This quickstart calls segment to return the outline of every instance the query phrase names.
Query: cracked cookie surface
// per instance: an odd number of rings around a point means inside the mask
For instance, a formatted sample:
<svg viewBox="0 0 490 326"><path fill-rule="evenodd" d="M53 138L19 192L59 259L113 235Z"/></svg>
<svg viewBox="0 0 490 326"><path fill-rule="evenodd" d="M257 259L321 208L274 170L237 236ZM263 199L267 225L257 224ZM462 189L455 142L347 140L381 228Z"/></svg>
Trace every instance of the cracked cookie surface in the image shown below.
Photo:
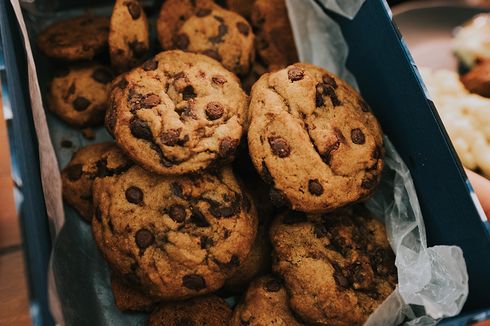
<svg viewBox="0 0 490 326"><path fill-rule="evenodd" d="M110 30L108 38L110 57L112 67L119 72L124 72L142 63L149 50L149 31L147 17L138 0L117 0L114 6L110 23Z"/></svg>
<svg viewBox="0 0 490 326"><path fill-rule="evenodd" d="M272 202L278 206L287 206L295 210L313 213L325 212L365 198L372 194L379 182L383 165L382 157L384 153L382 132L378 122L361 96L344 81L322 69L308 64L295 64L279 71L263 75L252 89L249 113L248 145L253 163L265 181L273 187L270 194Z"/></svg>
<svg viewBox="0 0 490 326"><path fill-rule="evenodd" d="M362 325L373 311L389 296L396 287L397 277L393 253L387 240L384 225L364 211L357 208L342 209L332 213L321 215L306 215L302 213L289 212L278 216L273 223L270 230L271 241L275 252L273 271L283 276L290 297L289 305L305 322L317 325Z"/></svg>
<svg viewBox="0 0 490 326"><path fill-rule="evenodd" d="M294 316L288 305L288 295L282 281L273 276L264 276L251 283L242 302L235 307L231 321L230 326L269 326L273 325L282 326L298 326L302 325Z"/></svg>
<svg viewBox="0 0 490 326"><path fill-rule="evenodd" d="M112 85L111 104L106 116L106 126L121 148L132 158L150 171L161 174L183 174L202 170L210 166L227 162L233 158L243 132L248 106L248 99L241 87L237 77L213 60L203 55L173 51L161 53L141 66L117 78Z"/></svg>
<svg viewBox="0 0 490 326"><path fill-rule="evenodd" d="M111 150L115 149L116 145L112 142L104 142L83 147L76 152L65 168L61 171L61 175L63 188L63 197L65 201L77 210L77 211L86 222L90 223L93 215L92 194L92 185L95 177L104 177L123 172L124 170L128 169L132 162L123 157L111 155Z"/></svg>
<svg viewBox="0 0 490 326"><path fill-rule="evenodd" d="M227 303L222 299L212 295L203 297L196 298L182 302L164 303L151 314L148 321L148 326L228 326L231 315L231 310Z"/></svg>
<svg viewBox="0 0 490 326"><path fill-rule="evenodd" d="M257 218L253 204L241 190L229 167L215 172L197 175L168 177L152 174L135 165L124 173L110 178L95 179L93 187L93 192L95 212L92 221L92 229L96 243L110 265L117 273L139 285L152 296L166 300L189 298L213 292L222 287L226 279L238 268L250 251L257 232Z"/></svg>
<svg viewBox="0 0 490 326"><path fill-rule="evenodd" d="M44 54L52 58L70 61L89 60L101 52L107 47L109 27L109 18L100 16L83 16L57 22L47 27L38 34L37 39L37 45Z"/></svg>
<svg viewBox="0 0 490 326"><path fill-rule="evenodd" d="M55 75L50 84L48 91L48 108L61 119L72 126L82 128L92 126L97 126L103 124L105 115L108 105L109 95L111 82L113 78L113 74L110 69L102 65L94 63L80 64L62 68Z"/></svg>

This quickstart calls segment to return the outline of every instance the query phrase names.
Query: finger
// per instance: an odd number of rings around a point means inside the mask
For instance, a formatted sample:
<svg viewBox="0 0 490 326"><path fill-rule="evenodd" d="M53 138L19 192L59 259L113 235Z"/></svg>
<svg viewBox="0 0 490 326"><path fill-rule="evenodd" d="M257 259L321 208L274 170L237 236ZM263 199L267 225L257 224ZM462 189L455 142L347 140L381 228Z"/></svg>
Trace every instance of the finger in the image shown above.
<svg viewBox="0 0 490 326"><path fill-rule="evenodd" d="M468 177L473 187L487 217L490 222L490 180L487 179L469 170L465 169Z"/></svg>

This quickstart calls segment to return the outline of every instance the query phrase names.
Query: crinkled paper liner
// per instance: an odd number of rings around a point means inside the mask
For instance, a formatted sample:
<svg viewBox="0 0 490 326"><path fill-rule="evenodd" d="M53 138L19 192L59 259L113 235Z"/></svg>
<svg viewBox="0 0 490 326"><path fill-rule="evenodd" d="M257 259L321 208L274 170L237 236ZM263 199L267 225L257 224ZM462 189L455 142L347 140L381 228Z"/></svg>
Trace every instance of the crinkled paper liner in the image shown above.
<svg viewBox="0 0 490 326"><path fill-rule="evenodd" d="M145 317L141 314L123 314L114 307L109 284L108 269L94 245L89 226L80 221L72 209L63 206L61 191L61 180L57 164L63 166L68 162L73 151L68 151L59 146L61 139L70 139L76 148L88 144L85 139L56 119L45 115L36 69L24 19L18 0L11 1L23 35L27 58L32 111L39 144L42 182L48 216L54 227L56 239L49 274L49 294L51 311L58 324L75 324L94 315L103 316L93 319L109 324L121 324L144 325ZM366 205L375 215L384 218L389 239L396 256L399 283L397 288L370 317L364 325L435 325L438 319L456 315L460 312L468 294L468 277L462 250L455 246L436 246L427 248L426 237L423 220L412 179L408 169L389 140L385 137L386 155L382 181L379 189ZM348 49L339 26L327 16L314 0L286 0L295 39L301 61L312 63L323 67L335 73L356 87L355 79L345 66ZM328 9L349 18L353 18L365 0L321 0L320 3ZM97 142L109 138L104 130L97 130ZM87 292L87 298L75 298L75 293ZM86 304L80 305L77 299Z"/></svg>

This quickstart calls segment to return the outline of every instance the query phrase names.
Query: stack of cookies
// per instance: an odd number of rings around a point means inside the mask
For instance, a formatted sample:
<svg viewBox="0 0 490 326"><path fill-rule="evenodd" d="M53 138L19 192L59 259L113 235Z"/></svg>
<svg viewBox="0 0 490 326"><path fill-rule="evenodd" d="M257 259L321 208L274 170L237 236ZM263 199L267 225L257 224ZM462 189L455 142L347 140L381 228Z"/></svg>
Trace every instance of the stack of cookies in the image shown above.
<svg viewBox="0 0 490 326"><path fill-rule="evenodd" d="M316 66L298 62L284 0L228 1L192 0L165 0L157 21L157 36L164 51L150 57L147 17L137 0L116 1L110 21L102 17L83 17L70 20L68 29L56 23L40 33L37 44L45 54L58 60L75 61L53 79L48 95L50 108L62 119L76 127L96 126L103 123L115 141L86 146L77 151L62 172L64 198L91 225L95 242L112 270L112 287L116 306L123 311L152 311L148 325L360 325L396 287L396 268L383 224L369 214L359 203L373 194L380 179L383 163L382 131L368 105L355 90L336 76ZM105 51L109 47L110 67L98 56ZM230 297L239 301L234 310L222 299Z"/></svg>

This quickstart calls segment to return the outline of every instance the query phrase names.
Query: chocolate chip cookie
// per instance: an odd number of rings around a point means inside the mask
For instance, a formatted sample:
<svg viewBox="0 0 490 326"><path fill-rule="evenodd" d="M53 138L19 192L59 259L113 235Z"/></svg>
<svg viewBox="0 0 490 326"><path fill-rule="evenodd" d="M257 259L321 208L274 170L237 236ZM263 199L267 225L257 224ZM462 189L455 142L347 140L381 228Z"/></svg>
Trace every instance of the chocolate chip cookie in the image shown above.
<svg viewBox="0 0 490 326"><path fill-rule="evenodd" d="M286 6L285 0L256 0L252 12L252 24L256 33L256 47L258 54L271 71L283 68L298 61L298 56Z"/></svg>
<svg viewBox="0 0 490 326"><path fill-rule="evenodd" d="M272 223L270 234L276 258L272 269L283 277L290 296L289 306L306 322L321 325L362 325L372 313L396 287L397 277L393 253L387 240L384 225L364 211L356 207L322 215L308 215L292 212L281 215Z"/></svg>
<svg viewBox="0 0 490 326"><path fill-rule="evenodd" d="M224 300L216 296L205 296L181 302L164 303L150 315L148 322L148 326L207 326L228 326L231 315L231 309Z"/></svg>
<svg viewBox="0 0 490 326"><path fill-rule="evenodd" d="M57 22L42 30L37 37L37 45L44 54L52 58L70 61L89 60L101 52L107 47L109 27L109 20L107 17L95 16L83 16Z"/></svg>
<svg viewBox="0 0 490 326"><path fill-rule="evenodd" d="M114 6L110 23L110 29L108 41L109 45L111 64L116 71L123 72L140 64L148 53L149 49L149 33L146 15L138 0L117 0Z"/></svg>
<svg viewBox="0 0 490 326"><path fill-rule="evenodd" d="M237 77L213 60L203 55L173 51L167 51L159 54L154 58L112 82L111 107L106 116L106 126L113 135L120 146L129 156L149 170L161 174L182 174L199 171L213 165L230 161L233 157L241 138L249 100L241 88Z"/></svg>
<svg viewBox="0 0 490 326"><path fill-rule="evenodd" d="M137 284L150 295L165 300L178 300L210 293L222 287L226 279L235 272L250 252L257 230L257 217L252 202L240 189L232 173L230 168L198 175L167 177L152 174L136 165L123 174L105 178L98 178L94 181L93 190L95 212L92 226L95 242L114 271Z"/></svg>
<svg viewBox="0 0 490 326"><path fill-rule="evenodd" d="M71 160L61 172L63 188L63 197L65 201L77 210L77 211L86 222L90 223L93 215L92 196L92 185L95 177L103 177L120 173L127 169L132 163L124 157L114 157L110 151L116 147L114 143L110 142L89 145L78 150L73 156Z"/></svg>
<svg viewBox="0 0 490 326"><path fill-rule="evenodd" d="M178 31L174 38L174 48L196 53L202 53L222 63L224 67L239 75L246 75L255 58L254 41L254 35L248 22L241 16L233 12L222 9L200 9L195 14L185 21Z"/></svg>
<svg viewBox="0 0 490 326"><path fill-rule="evenodd" d="M147 312L151 311L158 301L140 290L137 286L131 284L122 277L112 272L111 279L111 288L113 293L114 299L115 304L118 309L122 311L136 311Z"/></svg>
<svg viewBox="0 0 490 326"><path fill-rule="evenodd" d="M215 0L215 2L219 4L222 7L231 11L235 12L244 17L248 19L250 19L253 11L253 7L255 2L255 0Z"/></svg>
<svg viewBox="0 0 490 326"><path fill-rule="evenodd" d="M249 151L253 162L263 179L273 187L270 194L272 202L279 206L287 206L295 210L314 213L328 211L362 199L372 194L379 182L383 165L383 141L381 128L369 107L359 94L346 83L329 72L309 64L295 64L279 71L263 75L252 90L249 111L250 126L248 132Z"/></svg>
<svg viewBox="0 0 490 326"><path fill-rule="evenodd" d="M165 0L162 6L157 21L157 34L159 42L162 48L166 50L174 49L174 39L180 28L188 19L199 11L208 9L219 8L212 0Z"/></svg>
<svg viewBox="0 0 490 326"><path fill-rule="evenodd" d="M60 69L50 83L48 91L48 106L51 111L55 113L58 117L72 126L80 128L99 125L103 124L106 110L107 109L111 82L113 78L113 74L110 69L102 65L94 63L88 63L86 64L80 64Z"/></svg>
<svg viewBox="0 0 490 326"><path fill-rule="evenodd" d="M244 298L243 302L235 307L231 321L230 326L268 326L273 325L298 326L303 324L296 320L292 312L288 306L288 296L281 280L272 276L264 276L251 283Z"/></svg>

